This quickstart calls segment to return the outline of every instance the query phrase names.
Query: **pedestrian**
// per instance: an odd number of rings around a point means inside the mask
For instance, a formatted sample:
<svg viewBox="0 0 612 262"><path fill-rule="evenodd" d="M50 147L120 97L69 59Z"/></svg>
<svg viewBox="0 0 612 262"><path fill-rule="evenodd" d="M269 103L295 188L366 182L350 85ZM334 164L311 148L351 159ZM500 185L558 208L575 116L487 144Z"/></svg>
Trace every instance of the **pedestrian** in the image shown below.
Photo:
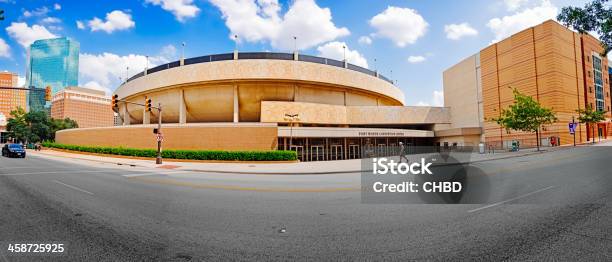
<svg viewBox="0 0 612 262"><path fill-rule="evenodd" d="M401 163L403 158L404 159L406 160L406 163L409 163L409 161L406 156L407 152L406 153L406 149L403 143L404 142L399 142L399 162Z"/></svg>

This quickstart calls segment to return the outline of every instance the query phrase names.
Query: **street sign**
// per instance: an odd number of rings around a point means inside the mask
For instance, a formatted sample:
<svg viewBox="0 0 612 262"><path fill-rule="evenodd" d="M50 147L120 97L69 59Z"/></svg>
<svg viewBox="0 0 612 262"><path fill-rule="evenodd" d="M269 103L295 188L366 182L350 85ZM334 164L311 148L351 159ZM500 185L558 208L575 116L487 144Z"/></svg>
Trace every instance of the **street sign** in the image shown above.
<svg viewBox="0 0 612 262"><path fill-rule="evenodd" d="M157 133L156 136L156 138L158 142L162 142L163 141L163 137L162 133Z"/></svg>
<svg viewBox="0 0 612 262"><path fill-rule="evenodd" d="M571 134L575 134L575 130L576 130L577 123L569 123L568 128L569 126L569 133Z"/></svg>

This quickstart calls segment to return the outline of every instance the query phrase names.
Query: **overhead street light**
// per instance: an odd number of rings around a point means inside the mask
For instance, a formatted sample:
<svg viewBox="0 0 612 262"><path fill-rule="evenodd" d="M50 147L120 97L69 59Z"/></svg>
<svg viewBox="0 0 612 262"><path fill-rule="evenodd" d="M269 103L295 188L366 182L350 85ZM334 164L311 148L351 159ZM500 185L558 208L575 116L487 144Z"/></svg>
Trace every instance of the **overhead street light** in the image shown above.
<svg viewBox="0 0 612 262"><path fill-rule="evenodd" d="M291 150L292 146L292 130L293 124L294 122L298 122L300 119L299 120L299 115L298 113L294 114L288 114L286 113L284 117L285 120L289 122L290 128L290 143L289 150Z"/></svg>

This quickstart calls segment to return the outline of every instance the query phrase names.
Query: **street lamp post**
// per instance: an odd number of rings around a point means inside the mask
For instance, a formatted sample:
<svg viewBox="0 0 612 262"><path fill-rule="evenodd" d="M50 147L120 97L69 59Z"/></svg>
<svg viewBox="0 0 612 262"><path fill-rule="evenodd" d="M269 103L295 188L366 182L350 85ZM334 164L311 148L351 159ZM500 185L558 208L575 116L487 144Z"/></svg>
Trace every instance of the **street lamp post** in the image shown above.
<svg viewBox="0 0 612 262"><path fill-rule="evenodd" d="M186 43L184 42L181 43L182 47L181 59L184 59L184 52Z"/></svg>
<svg viewBox="0 0 612 262"><path fill-rule="evenodd" d="M293 124L295 121L299 121L299 114L295 113L297 114L285 114L285 115L284 119L289 122L290 128L290 137L289 150L293 150L291 149L292 145L292 130Z"/></svg>

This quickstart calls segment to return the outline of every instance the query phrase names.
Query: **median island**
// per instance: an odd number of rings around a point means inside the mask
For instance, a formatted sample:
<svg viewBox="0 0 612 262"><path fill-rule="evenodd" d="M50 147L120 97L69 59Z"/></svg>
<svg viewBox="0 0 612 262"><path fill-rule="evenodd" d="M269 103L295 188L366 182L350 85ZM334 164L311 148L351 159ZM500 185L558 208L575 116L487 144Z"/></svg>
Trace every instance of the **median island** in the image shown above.
<svg viewBox="0 0 612 262"><path fill-rule="evenodd" d="M233 151L211 150L162 150L162 158L166 159L189 160L231 161L297 161L297 154L293 151L278 150L268 151ZM42 145L47 148L98 154L116 155L121 156L148 158L154 158L158 155L155 149L141 149L117 147L105 147L87 146L71 145L48 142L43 142Z"/></svg>

